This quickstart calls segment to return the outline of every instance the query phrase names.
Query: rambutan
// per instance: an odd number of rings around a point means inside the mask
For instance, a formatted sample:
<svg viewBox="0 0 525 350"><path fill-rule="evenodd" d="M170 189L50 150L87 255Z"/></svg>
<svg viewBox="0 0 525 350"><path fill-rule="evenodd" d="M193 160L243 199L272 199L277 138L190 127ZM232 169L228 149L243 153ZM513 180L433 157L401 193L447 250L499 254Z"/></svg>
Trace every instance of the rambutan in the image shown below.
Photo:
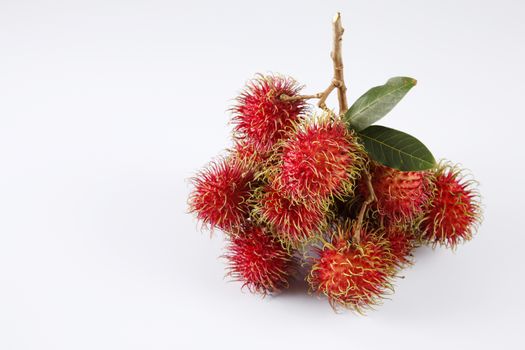
<svg viewBox="0 0 525 350"><path fill-rule="evenodd" d="M227 158L211 163L209 167L203 170L193 179L194 187L189 199L190 211L195 212L198 219L211 228L218 228L230 233L237 233L249 217L250 209L248 201L252 193L251 183L254 179L254 172L244 163L239 161L234 158Z"/></svg>
<svg viewBox="0 0 525 350"><path fill-rule="evenodd" d="M470 240L478 225L481 217L478 192L473 187L475 182L471 180L466 180L463 175L461 170L457 167L446 164L442 164L436 172L433 181L435 188L435 192L426 214L421 224L424 239L431 243L452 247L454 248L458 243Z"/></svg>
<svg viewBox="0 0 525 350"><path fill-rule="evenodd" d="M390 251L394 259L394 262L397 267L402 268L412 263L412 253L415 247L415 241L414 236L410 228L395 225L387 227L385 233L384 237L388 242L390 247Z"/></svg>
<svg viewBox="0 0 525 350"><path fill-rule="evenodd" d="M338 196L352 192L354 182L358 175L362 160L360 149L353 135L344 123L338 120L332 122L328 115L321 117L298 126L294 134L284 143L282 151L282 160L276 178L276 187L294 201L312 203L318 203L330 196Z"/></svg>
<svg viewBox="0 0 525 350"><path fill-rule="evenodd" d="M391 287L391 280L394 275L394 258L390 252L389 243L373 233L362 230L361 240L359 244L348 240L353 234L355 228L346 224L337 226L331 243L325 242L323 247L318 251L319 257L315 260L307 279L313 291L317 293L326 295L332 307L343 306L360 312L377 304Z"/></svg>
<svg viewBox="0 0 525 350"><path fill-rule="evenodd" d="M255 148L253 144L245 141L241 141L235 143L233 150L231 151L233 156L234 157L242 162L246 163L250 166L254 168L258 168L262 167L269 156L268 153L264 153L260 152Z"/></svg>
<svg viewBox="0 0 525 350"><path fill-rule="evenodd" d="M428 172L416 171L401 171L377 164L372 166L371 177L372 185L376 196L376 200L373 205L381 217L386 218L394 222L407 222L412 220L423 213L425 206L428 202L431 193L429 176ZM360 183L361 194L368 196L368 189L365 183Z"/></svg>
<svg viewBox="0 0 525 350"><path fill-rule="evenodd" d="M304 203L298 202L294 202L287 198L280 192L268 186L265 192L260 195L260 200L256 207L256 212L263 222L269 225L274 229L276 236L282 240L287 245L296 246L318 235L322 227L325 225L326 209L321 206L309 206Z"/></svg>
<svg viewBox="0 0 525 350"><path fill-rule="evenodd" d="M225 256L228 260L229 264L229 271L228 275L239 281L243 282L243 287L247 287L251 292L264 294L276 292L288 286L288 279L293 267L293 257L285 248L262 227L250 227L245 229L241 235L231 237Z"/></svg>
<svg viewBox="0 0 525 350"><path fill-rule="evenodd" d="M237 99L236 105L232 108L233 114L232 120L235 138L253 145L254 149L263 154L271 150L274 145L286 135L287 130L296 122L306 106L304 100L285 101L281 99L281 95L293 96L297 95L301 88L293 79L279 76L266 76L260 75L248 83L245 89Z"/></svg>

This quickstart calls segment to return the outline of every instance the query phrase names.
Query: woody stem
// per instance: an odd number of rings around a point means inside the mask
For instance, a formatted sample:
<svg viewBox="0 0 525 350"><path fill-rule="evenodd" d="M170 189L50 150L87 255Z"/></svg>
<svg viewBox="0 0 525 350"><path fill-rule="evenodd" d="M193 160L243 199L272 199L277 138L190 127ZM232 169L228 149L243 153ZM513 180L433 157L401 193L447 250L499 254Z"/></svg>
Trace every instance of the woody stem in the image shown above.
<svg viewBox="0 0 525 350"><path fill-rule="evenodd" d="M355 243L359 244L361 240L361 231L365 213L368 206L372 203L377 199L372 185L371 177L367 170L364 174L368 190L368 196L363 203L360 210L358 217L353 239Z"/></svg>
<svg viewBox="0 0 525 350"><path fill-rule="evenodd" d="M340 13L337 13L333 20L333 46L331 56L333 63L333 68L334 74L330 85L322 92L311 95L303 95L289 96L284 94L279 97L283 101L293 101L319 98L318 107L326 111L330 111L326 105L326 101L330 94L336 89L338 93L339 111L339 115L344 114L348 109L348 104L346 94L347 88L344 81L343 65L341 45L344 29L342 26Z"/></svg>

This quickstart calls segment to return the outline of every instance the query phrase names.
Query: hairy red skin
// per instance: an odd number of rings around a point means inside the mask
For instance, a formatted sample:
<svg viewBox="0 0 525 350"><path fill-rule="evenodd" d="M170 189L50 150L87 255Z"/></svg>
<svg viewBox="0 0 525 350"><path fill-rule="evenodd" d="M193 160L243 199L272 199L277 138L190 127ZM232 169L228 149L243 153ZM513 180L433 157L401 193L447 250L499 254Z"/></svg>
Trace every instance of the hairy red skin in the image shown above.
<svg viewBox="0 0 525 350"><path fill-rule="evenodd" d="M210 166L202 171L193 179L194 189L190 196L190 210L196 213L198 219L211 228L218 228L230 233L237 233L241 227L247 220L250 210L248 200L251 195L251 183L254 179L254 174L252 170L243 163L231 158L227 159L222 159L217 162L213 162Z"/></svg>
<svg viewBox="0 0 525 350"><path fill-rule="evenodd" d="M285 137L288 129L292 127L306 107L304 100L288 101L284 101L280 99L280 95L296 96L301 89L293 79L277 76L258 76L257 78L249 82L245 89L237 99L237 103L232 109L233 113L232 122L234 126L234 134L236 138L252 145L254 149L263 154L269 152L276 143Z"/></svg>
<svg viewBox="0 0 525 350"><path fill-rule="evenodd" d="M373 235L363 232L362 240L359 245L350 242L344 237L349 235L337 237L330 243L326 243L319 252L319 256L316 260L308 277L308 281L315 292L326 295L332 307L342 306L361 312L365 309L370 308L379 302L390 287L393 274L393 258L389 250L389 244L385 240L377 239Z"/></svg>
<svg viewBox="0 0 525 350"><path fill-rule="evenodd" d="M428 210L422 223L423 237L432 243L446 246L455 247L459 243L470 240L476 228L480 217L477 191L471 188L471 183L463 180L460 173L456 170L449 167L439 169L434 179L435 193Z"/></svg>
<svg viewBox="0 0 525 350"><path fill-rule="evenodd" d="M355 140L343 122L337 121L333 122L327 118L308 124L303 128L298 128L293 136L283 145L282 156L282 162L279 173L276 179L276 184L281 191L295 201L300 201L310 203L318 203L333 195L337 196L350 192L361 160Z"/></svg>
<svg viewBox="0 0 525 350"><path fill-rule="evenodd" d="M264 294L276 292L288 286L288 280L293 264L293 259L289 252L283 248L279 242L268 234L266 230L260 227L251 227L244 230L242 235L232 237L225 256L229 262L229 275L236 280L243 282L243 287L247 287L251 292Z"/></svg>
<svg viewBox="0 0 525 350"><path fill-rule="evenodd" d="M302 203L293 202L284 196L277 190L268 187L267 192L262 195L259 205L257 209L260 216L263 221L273 227L278 237L285 243L294 246L296 246L316 236L325 222L325 212L320 206L308 206Z"/></svg>
<svg viewBox="0 0 525 350"><path fill-rule="evenodd" d="M415 243L414 238L412 233L405 228L398 226L392 226L387 228L384 238L389 242L390 247L390 251L393 257L394 262L397 267L402 268L412 263L412 253L415 247Z"/></svg>
<svg viewBox="0 0 525 350"><path fill-rule="evenodd" d="M377 199L373 205L380 216L394 222L407 222L413 220L424 212L424 209L429 200L431 190L430 185L429 174L425 172L407 171L401 171L383 166L379 165L375 165L372 170L372 185ZM368 189L366 184L361 184L360 188L361 192L364 196L368 196Z"/></svg>
<svg viewBox="0 0 525 350"><path fill-rule="evenodd" d="M234 147L233 152L234 157L243 162L253 167L258 168L264 165L264 164L268 159L269 155L266 153L262 153L258 151L252 143L242 141L235 143Z"/></svg>

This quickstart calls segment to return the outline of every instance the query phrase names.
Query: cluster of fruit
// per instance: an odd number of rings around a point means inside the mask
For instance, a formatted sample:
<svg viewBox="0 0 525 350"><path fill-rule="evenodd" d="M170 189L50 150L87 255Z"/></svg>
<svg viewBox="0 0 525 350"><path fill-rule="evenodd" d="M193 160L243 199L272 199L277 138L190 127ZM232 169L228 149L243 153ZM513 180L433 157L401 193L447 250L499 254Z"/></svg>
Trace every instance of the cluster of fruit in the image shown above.
<svg viewBox="0 0 525 350"><path fill-rule="evenodd" d="M477 192L456 167L443 163L424 171L402 171L382 165L370 158L359 135L341 117L325 112L314 116L304 100L289 98L298 95L300 89L293 79L278 76L260 76L249 83L233 108L234 145L227 155L213 162L194 178L194 188L190 196L190 208L204 225L224 231L229 242L227 257L231 276L241 281L253 292L272 293L286 287L300 263L311 267L306 279L314 292L326 295L333 306L341 305L360 311L377 303L392 286L392 280L400 269L410 264L413 249L421 244L452 246L471 238L479 220L479 206Z"/></svg>
<svg viewBox="0 0 525 350"><path fill-rule="evenodd" d="M443 162L437 163L429 150L417 139L401 131L373 124L389 112L417 82L412 78L396 77L367 91L348 108L341 53L342 27L339 12L333 20L333 54L334 76L328 88L316 95L299 95L301 88L293 79L280 76L258 76L248 83L232 109L233 147L226 155L213 162L193 179L194 188L189 199L190 209L207 228L223 230L228 241L227 254L229 274L250 290L261 294L274 293L287 287L290 279L306 268L305 278L313 293L325 295L333 307L343 306L360 312L377 304L388 291L392 290L393 281L401 269L412 263L412 254L415 248L424 244L453 247L472 238L481 218L479 198L474 181L467 179L459 167ZM339 114L329 109L325 103L329 93L338 90ZM319 98L317 114L305 101Z"/></svg>

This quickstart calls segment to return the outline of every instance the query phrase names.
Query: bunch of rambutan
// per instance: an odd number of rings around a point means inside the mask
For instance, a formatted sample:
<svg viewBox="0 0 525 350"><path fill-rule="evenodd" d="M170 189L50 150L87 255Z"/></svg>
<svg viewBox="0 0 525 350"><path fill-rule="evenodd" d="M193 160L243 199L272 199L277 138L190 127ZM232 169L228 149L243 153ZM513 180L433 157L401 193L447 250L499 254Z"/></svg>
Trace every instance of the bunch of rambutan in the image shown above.
<svg viewBox="0 0 525 350"><path fill-rule="evenodd" d="M194 187L189 199L190 210L206 227L223 231L227 240L228 275L241 282L248 290L265 295L283 290L305 265L310 270L305 278L313 293L326 296L333 308L341 306L361 312L376 305L388 293L393 290L393 282L401 269L411 264L414 249L424 244L454 248L460 243L470 240L480 221L480 204L474 181L466 179L459 167L444 162L436 163L430 151L417 139L400 131L373 124L392 109L416 83L414 79L403 77L392 78L386 84L370 89L348 109L340 95L340 113L336 114L323 104L331 90L345 91L341 70L336 69L332 86L317 95L300 95L301 86L291 78L277 75L257 76L247 84L232 109L233 147L193 178ZM340 54L340 40L336 40L332 57L335 65ZM334 21L334 35L342 35L339 14ZM321 110L317 111L306 100L319 97Z"/></svg>

